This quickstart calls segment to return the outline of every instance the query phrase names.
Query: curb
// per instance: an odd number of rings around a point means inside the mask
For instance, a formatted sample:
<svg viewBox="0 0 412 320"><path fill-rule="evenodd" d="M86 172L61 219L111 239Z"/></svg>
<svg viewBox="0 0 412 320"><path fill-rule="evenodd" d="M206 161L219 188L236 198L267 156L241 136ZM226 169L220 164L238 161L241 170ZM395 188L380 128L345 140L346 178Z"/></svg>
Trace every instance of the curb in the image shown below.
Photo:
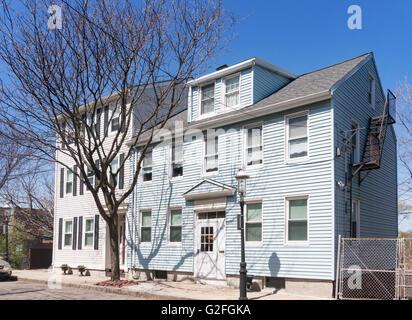
<svg viewBox="0 0 412 320"><path fill-rule="evenodd" d="M87 290L114 294L125 295L146 299L155 300L198 300L192 298L155 294L147 292L142 292L126 289L117 288L100 286L95 285L83 284L65 283L61 283L62 287L70 288L74 288L85 289ZM18 277L18 281L32 282L35 283L48 284L48 280L30 279L31 278Z"/></svg>

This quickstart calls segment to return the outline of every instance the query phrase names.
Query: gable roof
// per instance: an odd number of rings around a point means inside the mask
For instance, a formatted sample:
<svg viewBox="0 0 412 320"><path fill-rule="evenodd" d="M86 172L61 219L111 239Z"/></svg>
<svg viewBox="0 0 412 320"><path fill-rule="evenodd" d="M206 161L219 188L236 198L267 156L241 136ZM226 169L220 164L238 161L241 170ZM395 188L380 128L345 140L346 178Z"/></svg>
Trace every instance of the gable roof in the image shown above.
<svg viewBox="0 0 412 320"><path fill-rule="evenodd" d="M235 188L231 186L209 179L205 179L200 182L184 193L183 192L183 197L187 200L211 198L226 196L231 196L235 193Z"/></svg>
<svg viewBox="0 0 412 320"><path fill-rule="evenodd" d="M191 122L190 125L195 127L215 125L214 122L219 125L223 122L227 121L234 122L252 118L276 112L306 104L327 100L331 98L334 88L344 79L350 75L361 65L369 60L374 54L368 53L334 65L301 75L274 93L252 105L236 110L221 114L211 118Z"/></svg>

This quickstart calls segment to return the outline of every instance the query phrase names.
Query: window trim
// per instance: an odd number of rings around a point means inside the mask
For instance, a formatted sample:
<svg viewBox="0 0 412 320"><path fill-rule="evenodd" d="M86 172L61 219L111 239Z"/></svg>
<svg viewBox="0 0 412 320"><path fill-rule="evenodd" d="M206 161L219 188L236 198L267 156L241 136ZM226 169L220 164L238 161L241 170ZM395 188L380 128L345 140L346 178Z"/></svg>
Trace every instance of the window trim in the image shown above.
<svg viewBox="0 0 412 320"><path fill-rule="evenodd" d="M263 200L261 199L257 199L259 200L249 200L245 201L244 206L244 222L243 220L244 228L245 242L246 246L261 246L263 243L264 234L263 231L264 209ZM261 205L261 231L262 229L261 236L261 240L259 241L247 241L246 238L246 234L247 214L247 206L250 204L254 204L256 203L260 203Z"/></svg>
<svg viewBox="0 0 412 320"><path fill-rule="evenodd" d="M167 241L166 243L171 246L182 246L183 240L183 208L178 206L174 207L170 207L168 208L167 223ZM179 242L174 242L170 241L171 230L170 229L172 225L171 224L171 212L174 210L180 210L181 212L182 218L182 222L180 226L181 228L181 241Z"/></svg>
<svg viewBox="0 0 412 320"><path fill-rule="evenodd" d="M150 209L141 209L139 212L139 244L144 246L148 245L147 246L152 244L153 237L152 230L153 232L153 227L152 210ZM150 242L145 241L144 243L142 240L142 220L143 212L150 212L151 220L150 231L151 229L150 236ZM147 228L149 227L144 227Z"/></svg>
<svg viewBox="0 0 412 320"><path fill-rule="evenodd" d="M181 140L182 146L182 168L183 174L180 176L173 177L173 143L176 143L176 137L173 136L169 144L169 179L172 180L178 180L183 178L184 176L184 138L182 135L182 142Z"/></svg>
<svg viewBox="0 0 412 320"><path fill-rule="evenodd" d="M151 180L149 180L145 181L144 178L144 158L143 161L140 163L142 164L141 169L141 181L143 184L152 183L153 179L153 154L154 148L152 147L148 147L150 148L147 148L145 156L149 152L153 153L152 154L152 164L151 169L152 167L151 173L152 175Z"/></svg>
<svg viewBox="0 0 412 320"><path fill-rule="evenodd" d="M243 151L243 157L242 162L246 170L252 170L258 168L262 168L264 165L264 137L263 139L264 133L264 122L262 121L258 121L260 122L256 122L249 124L243 126L243 134L242 132L243 141L242 145ZM261 136L262 158L262 162L259 164L247 165L247 158L248 152L247 154L248 144L248 129L257 127L261 126L262 130L260 131L262 132Z"/></svg>
<svg viewBox="0 0 412 320"><path fill-rule="evenodd" d="M309 132L310 123L309 110L303 110L305 111L295 112L297 113L288 114L284 116L285 126L284 131L285 129L285 164L302 162L307 161L310 159L310 134L309 136L310 130ZM293 158L289 158L289 120L295 118L299 117L304 115L308 116L307 117L306 138L307 136L307 155L303 157Z"/></svg>
<svg viewBox="0 0 412 320"><path fill-rule="evenodd" d="M354 198L352 198L352 206L354 202L355 204L356 202L356 209L357 209L355 213L356 223L356 238L360 238L360 222L361 224L360 215L360 199ZM352 234L350 234L350 238L352 238ZM351 220L353 224L353 220L351 218ZM351 225L350 230L352 227ZM352 210L352 207L351 208ZM351 213L352 215L352 212Z"/></svg>
<svg viewBox="0 0 412 320"><path fill-rule="evenodd" d="M83 244L85 248L94 248L95 228L95 218L93 217L84 217L83 230L84 239L84 243ZM92 243L91 245L87 245L86 242L86 233L92 233L93 237L92 238ZM93 224L92 231L86 231L87 220L92 220L93 222Z"/></svg>
<svg viewBox="0 0 412 320"><path fill-rule="evenodd" d="M310 199L309 195L303 195L299 196L287 196L284 198L285 208L285 230L284 245L289 246L305 246L305 247L310 245ZM289 201L292 200L300 200L302 199L306 199L307 201L307 240L298 241L296 240L291 240L293 241L288 240L289 236Z"/></svg>
<svg viewBox="0 0 412 320"><path fill-rule="evenodd" d="M66 195L71 194L73 194L74 180L74 174L71 170L67 169L66 170L66 174L65 189L65 193ZM71 190L72 191L68 192L67 187L68 183L72 183L71 184ZM71 181L69 182L68 177L69 173L71 173Z"/></svg>
<svg viewBox="0 0 412 320"><path fill-rule="evenodd" d="M369 101L369 96L368 99L368 103L371 108L374 109L376 108L376 81L374 76L370 73L368 73L368 96L370 93L371 97L371 101ZM369 91L372 90L371 92Z"/></svg>
<svg viewBox="0 0 412 320"><path fill-rule="evenodd" d="M198 106L199 104L198 113L198 118L203 118L211 116L215 114L216 112L215 104L216 100L216 84L215 80L212 80L212 81L202 84L198 86L199 90L198 99L199 97ZM209 86L209 85L213 85L214 90L213 101L213 111L206 113L202 113L202 96L203 88Z"/></svg>
<svg viewBox="0 0 412 320"><path fill-rule="evenodd" d="M215 176L219 174L219 161L220 157L219 156L219 136L216 132L215 136L215 140L217 137L217 144L218 148L217 155L217 169L216 171L208 172L206 170L206 149L207 139L206 141L207 135L207 131L206 134L204 132L202 139L202 176Z"/></svg>
<svg viewBox="0 0 412 320"><path fill-rule="evenodd" d="M235 109L239 107L240 107L241 103L240 102L240 98L241 78L241 73L239 72L225 77L222 80L223 85L222 88L222 92L223 96L222 98L223 104L223 108L226 109ZM227 97L228 93L226 93L226 82L231 79L235 78L237 77L239 78L238 94L238 104L230 107L227 104Z"/></svg>
<svg viewBox="0 0 412 320"><path fill-rule="evenodd" d="M63 219L64 223L63 240L63 247L68 248L72 247L73 243L73 226L74 224L73 219ZM66 223L67 223L70 222L72 224L71 233L66 233ZM66 235L69 235L67 234L71 234L71 239L70 244L66 244L65 238L66 240Z"/></svg>

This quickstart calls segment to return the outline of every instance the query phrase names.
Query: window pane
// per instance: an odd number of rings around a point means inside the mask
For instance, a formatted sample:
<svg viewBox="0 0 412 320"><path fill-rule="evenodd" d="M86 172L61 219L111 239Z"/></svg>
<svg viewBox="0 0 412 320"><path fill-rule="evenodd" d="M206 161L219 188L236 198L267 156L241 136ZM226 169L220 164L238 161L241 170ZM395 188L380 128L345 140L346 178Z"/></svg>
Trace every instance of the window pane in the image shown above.
<svg viewBox="0 0 412 320"><path fill-rule="evenodd" d="M214 111L214 100L211 99L209 100L202 101L201 112L203 114L209 113Z"/></svg>
<svg viewBox="0 0 412 320"><path fill-rule="evenodd" d="M262 147L256 147L254 148L249 148L247 152L247 165L261 164L262 162Z"/></svg>
<svg viewBox="0 0 412 320"><path fill-rule="evenodd" d="M289 158L294 158L303 157L307 156L307 138L300 138L302 139L298 139L290 141L289 142Z"/></svg>
<svg viewBox="0 0 412 320"><path fill-rule="evenodd" d="M174 163L183 161L183 143L180 141L175 142L173 138L172 147L172 162ZM181 140L180 138L179 140Z"/></svg>
<svg viewBox="0 0 412 320"><path fill-rule="evenodd" d="M65 247L67 245L71 245L72 241L72 234L66 234L64 238L64 243Z"/></svg>
<svg viewBox="0 0 412 320"><path fill-rule="evenodd" d="M217 136L215 137L212 136L210 137L207 136L206 139L206 155L217 154L218 152L218 138Z"/></svg>
<svg viewBox="0 0 412 320"><path fill-rule="evenodd" d="M86 233L85 236L85 245L88 246L92 246L93 244L93 233Z"/></svg>
<svg viewBox="0 0 412 320"><path fill-rule="evenodd" d="M67 233L71 233L72 231L72 223L73 222L69 221L67 223L66 221L65 228L65 232Z"/></svg>
<svg viewBox="0 0 412 320"><path fill-rule="evenodd" d="M239 92L237 91L226 95L226 106L229 107L237 106L239 103Z"/></svg>
<svg viewBox="0 0 412 320"><path fill-rule="evenodd" d="M72 182L67 182L66 185L66 193L71 193L72 191Z"/></svg>
<svg viewBox="0 0 412 320"><path fill-rule="evenodd" d="M151 242L151 228L142 228L141 231L141 242Z"/></svg>
<svg viewBox="0 0 412 320"><path fill-rule="evenodd" d="M218 167L218 158L217 156L214 156L210 157L206 157L206 171L208 172L217 171Z"/></svg>
<svg viewBox="0 0 412 320"><path fill-rule="evenodd" d="M248 131L248 147L254 147L261 146L262 144L262 128L261 126L259 127L249 128Z"/></svg>
<svg viewBox="0 0 412 320"><path fill-rule="evenodd" d="M247 222L256 222L256 221L260 222L262 217L262 203L250 203L252 204L247 204Z"/></svg>
<svg viewBox="0 0 412 320"><path fill-rule="evenodd" d="M145 154L145 156L143 160L143 167L151 167L152 165L152 151L147 151Z"/></svg>
<svg viewBox="0 0 412 320"><path fill-rule="evenodd" d="M180 227L172 226L170 229L170 242L181 242L182 227Z"/></svg>
<svg viewBox="0 0 412 320"><path fill-rule="evenodd" d="M210 84L210 85L205 86L201 88L202 96L202 100L213 99L214 97L214 84Z"/></svg>
<svg viewBox="0 0 412 320"><path fill-rule="evenodd" d="M72 182L73 178L73 173L71 171L67 171L67 182Z"/></svg>
<svg viewBox="0 0 412 320"><path fill-rule="evenodd" d="M86 232L93 231L94 220L90 219L87 219L86 222L86 224L85 228Z"/></svg>
<svg viewBox="0 0 412 320"><path fill-rule="evenodd" d="M306 137L307 135L307 115L297 117L289 119L289 138L291 139L301 137Z"/></svg>
<svg viewBox="0 0 412 320"><path fill-rule="evenodd" d="M151 212L142 212L142 227L151 227Z"/></svg>
<svg viewBox="0 0 412 320"><path fill-rule="evenodd" d="M246 241L261 241L262 235L262 224L260 223L247 223L246 226Z"/></svg>
<svg viewBox="0 0 412 320"><path fill-rule="evenodd" d="M293 241L306 241L307 239L307 221L289 221L289 236L288 240Z"/></svg>
<svg viewBox="0 0 412 320"><path fill-rule="evenodd" d="M296 219L307 219L307 199L296 199L294 200L289 200L289 219L295 220Z"/></svg>
<svg viewBox="0 0 412 320"><path fill-rule="evenodd" d="M171 224L172 226L181 225L182 223L182 211L180 210L171 210Z"/></svg>
<svg viewBox="0 0 412 320"><path fill-rule="evenodd" d="M232 91L238 90L239 86L239 77L232 77L234 78L227 79L226 82L226 93L228 93Z"/></svg>

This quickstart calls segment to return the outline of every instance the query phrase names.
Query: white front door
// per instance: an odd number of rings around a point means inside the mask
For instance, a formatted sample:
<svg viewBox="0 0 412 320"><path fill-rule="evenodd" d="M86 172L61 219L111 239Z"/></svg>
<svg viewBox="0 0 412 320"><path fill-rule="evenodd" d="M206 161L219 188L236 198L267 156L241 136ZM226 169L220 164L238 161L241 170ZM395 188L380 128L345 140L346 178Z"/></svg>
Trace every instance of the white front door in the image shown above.
<svg viewBox="0 0 412 320"><path fill-rule="evenodd" d="M125 229L126 223L125 215L124 214L120 214L118 218L119 220L118 226L119 242L119 250L120 268L124 270L125 270L126 256L126 238L125 240L126 233Z"/></svg>
<svg viewBox="0 0 412 320"><path fill-rule="evenodd" d="M195 247L194 272L196 278L219 279L226 279L225 270L225 211L219 212L203 212L197 214L195 238Z"/></svg>

